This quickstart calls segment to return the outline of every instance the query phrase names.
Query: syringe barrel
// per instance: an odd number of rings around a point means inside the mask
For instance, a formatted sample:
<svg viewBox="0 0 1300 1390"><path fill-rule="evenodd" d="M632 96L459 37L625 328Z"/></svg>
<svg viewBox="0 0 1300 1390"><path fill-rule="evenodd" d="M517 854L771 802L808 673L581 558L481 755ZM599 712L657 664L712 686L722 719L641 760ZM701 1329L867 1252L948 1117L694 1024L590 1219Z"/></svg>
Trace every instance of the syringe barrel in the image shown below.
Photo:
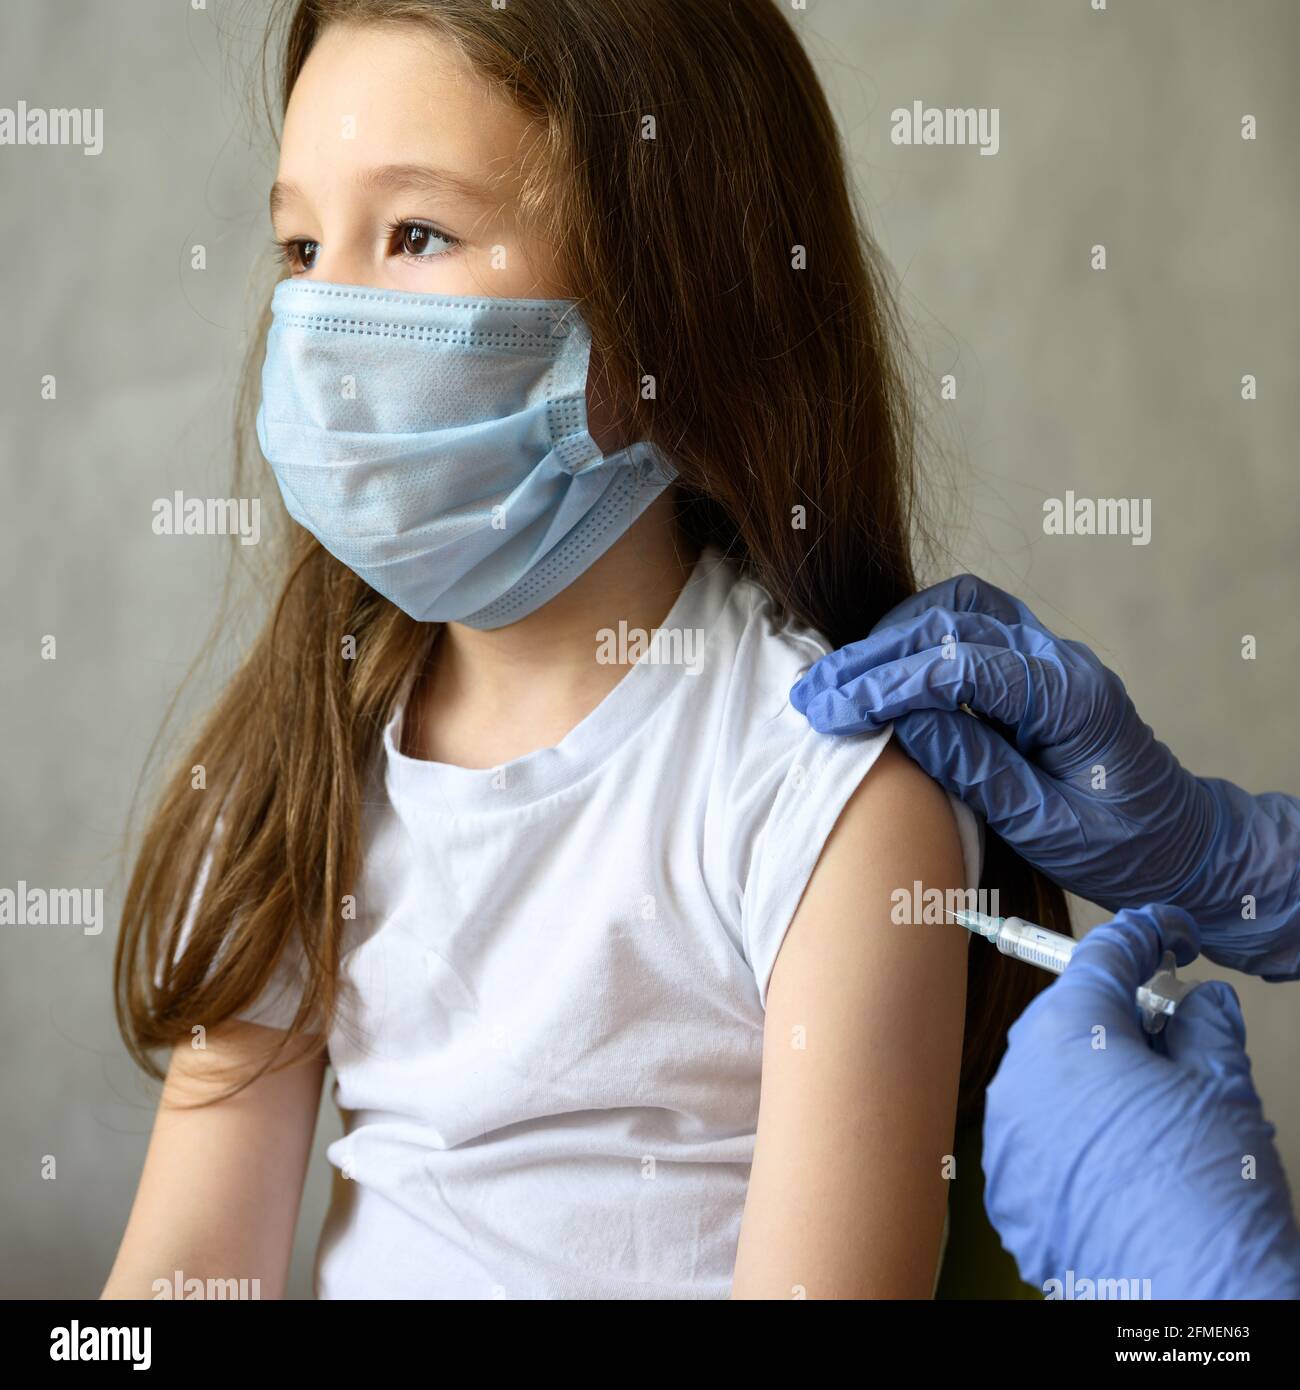
<svg viewBox="0 0 1300 1390"><path fill-rule="evenodd" d="M1072 938L1015 917L1009 917L1003 923L996 938L997 948L1003 953L1057 974L1061 973L1069 963L1077 942Z"/></svg>

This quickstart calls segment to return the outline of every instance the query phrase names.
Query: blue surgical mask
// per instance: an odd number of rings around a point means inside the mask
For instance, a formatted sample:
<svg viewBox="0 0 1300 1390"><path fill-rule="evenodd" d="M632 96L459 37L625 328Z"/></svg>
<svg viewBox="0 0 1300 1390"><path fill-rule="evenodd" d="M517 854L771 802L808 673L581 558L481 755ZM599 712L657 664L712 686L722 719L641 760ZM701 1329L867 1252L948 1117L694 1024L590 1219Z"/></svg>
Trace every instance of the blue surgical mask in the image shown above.
<svg viewBox="0 0 1300 1390"><path fill-rule="evenodd" d="M673 479L673 467L645 440L606 456L589 436L585 401L591 336L571 301L496 299L395 292L292 279L277 285L263 374L257 436L292 516L342 562L413 618L495 628L525 617L567 587L618 539Z"/></svg>

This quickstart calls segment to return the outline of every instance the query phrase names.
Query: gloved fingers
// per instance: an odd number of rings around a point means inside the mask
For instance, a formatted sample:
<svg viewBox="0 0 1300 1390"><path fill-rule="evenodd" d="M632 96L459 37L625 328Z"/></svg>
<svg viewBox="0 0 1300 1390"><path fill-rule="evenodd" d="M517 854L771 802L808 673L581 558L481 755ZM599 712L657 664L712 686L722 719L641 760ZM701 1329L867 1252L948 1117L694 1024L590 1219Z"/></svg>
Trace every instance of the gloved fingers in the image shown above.
<svg viewBox="0 0 1300 1390"><path fill-rule="evenodd" d="M1194 921L1180 908L1161 905L1121 911L1113 920L1090 931L1075 949L1072 960L1051 992L1057 996L1052 1008L1092 1011L1095 1022L1122 1027L1127 1031L1138 1032L1136 990L1155 973L1165 949L1173 950L1181 964L1194 958L1200 945Z"/></svg>
<svg viewBox="0 0 1300 1390"><path fill-rule="evenodd" d="M1051 661L1006 647L964 642L933 647L896 657L853 676L844 672L859 663L854 649L872 647L874 639L868 641L822 658L791 691L791 701L821 733L844 733L879 727L907 713L925 710L955 710L964 703L980 714L1015 728L1021 746L1038 743L1041 729L1034 713L1060 713L1066 706L1066 673Z"/></svg>
<svg viewBox="0 0 1300 1390"><path fill-rule="evenodd" d="M970 613L934 606L903 622L879 622L866 637L828 654L817 663L814 689L844 686L875 669L936 648L940 659L952 660L954 647L962 643L978 648L999 648L1019 651L1028 656L1050 657L1061 645L1054 639L1020 622L1005 623L982 613Z"/></svg>
<svg viewBox="0 0 1300 1390"><path fill-rule="evenodd" d="M1185 966L1197 958L1201 949L1199 929L1193 917L1181 907L1164 904L1152 904L1118 911L1112 920L1099 926L1085 936L1075 952L1075 960L1084 952L1101 956L1119 943L1128 942L1143 951L1138 968L1145 968L1149 959L1150 965L1140 977L1131 981L1134 987L1145 982L1156 969L1165 950L1173 951L1178 966ZM1155 944L1154 958L1146 954L1147 943L1154 938ZM1120 958L1112 956L1111 960L1117 964Z"/></svg>
<svg viewBox="0 0 1300 1390"><path fill-rule="evenodd" d="M1236 993L1226 981L1209 981L1199 985L1179 1003L1176 1013L1166 1026L1162 1035L1166 1057L1199 1075L1217 1080L1249 1078L1250 1064L1245 1050L1246 1034L1244 1019Z"/></svg>
<svg viewBox="0 0 1300 1390"><path fill-rule="evenodd" d="M1173 951L1178 968L1188 965L1201 954L1202 946L1199 927L1193 915L1180 907L1160 904L1134 910L1150 913L1161 934L1163 949Z"/></svg>
<svg viewBox="0 0 1300 1390"><path fill-rule="evenodd" d="M816 696L832 691L849 692L883 667L898 663L895 679L926 669L944 659L950 648L943 645L956 618L947 612L931 610L906 625L884 628L879 624L870 635L828 653L816 662L791 690L791 701L804 714Z"/></svg>

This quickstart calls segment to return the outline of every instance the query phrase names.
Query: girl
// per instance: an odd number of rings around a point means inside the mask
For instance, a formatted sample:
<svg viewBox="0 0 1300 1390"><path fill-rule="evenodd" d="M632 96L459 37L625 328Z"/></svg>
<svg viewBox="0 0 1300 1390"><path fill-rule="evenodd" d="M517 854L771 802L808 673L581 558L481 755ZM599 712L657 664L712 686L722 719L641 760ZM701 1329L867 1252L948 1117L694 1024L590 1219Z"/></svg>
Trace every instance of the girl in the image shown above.
<svg viewBox="0 0 1300 1390"><path fill-rule="evenodd" d="M257 435L294 520L283 587L268 625L162 799L129 888L117 963L120 1019L135 1056L173 1048L155 1132L107 1296L144 1296L158 1277L260 1278L263 1295L282 1293L325 1066L332 1066L346 1133L328 1151L341 1176L316 1264L321 1297L656 1298L929 1296L939 1261L958 1088L972 1114L1019 996L985 951L967 988L966 933L890 920L897 891L974 885L980 873L977 827L880 734L824 740L788 706L789 686L829 645L859 636L914 587L908 552L910 418L894 356L892 308L851 206L835 128L809 64L775 0L299 0L285 33L282 140L271 214L285 264L266 347ZM1060 904L989 840L1003 905L1052 921Z"/></svg>

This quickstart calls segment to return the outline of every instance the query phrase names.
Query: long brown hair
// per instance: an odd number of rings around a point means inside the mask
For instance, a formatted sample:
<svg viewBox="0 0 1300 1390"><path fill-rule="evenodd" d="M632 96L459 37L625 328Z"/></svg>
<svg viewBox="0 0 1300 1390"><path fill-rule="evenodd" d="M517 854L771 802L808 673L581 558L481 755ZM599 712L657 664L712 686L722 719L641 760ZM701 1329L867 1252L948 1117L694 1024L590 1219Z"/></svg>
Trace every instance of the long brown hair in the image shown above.
<svg viewBox="0 0 1300 1390"><path fill-rule="evenodd" d="M915 425L902 331L884 268L850 194L839 134L811 64L776 0L515 0L498 10L481 0L301 0L268 30L268 43L283 42L279 98L282 109L323 26L338 23L423 24L446 36L537 125L542 172L524 204L538 231L557 247L633 436L657 441L679 469L680 526L693 541L717 545L760 581L780 607L842 644L865 635L884 612L913 591ZM272 616L160 798L128 888L115 966L119 1023L136 1060L158 1076L149 1053L227 1019L259 993L286 950L297 945L309 971L293 1033L318 1030L334 1013L344 904L358 876L361 787L404 679L432 637L295 527L287 536L287 573ZM971 952L960 1114L974 1116L1011 1022L1036 988L1032 973L987 949ZM999 888L1003 908L1069 930L1063 896L990 835L984 883ZM264 338L265 312L241 399L240 462L249 458L247 425ZM177 952L179 927L209 847L214 859L185 950ZM190 770L204 765L208 790L196 794ZM647 374L657 383L652 401L639 388Z"/></svg>

